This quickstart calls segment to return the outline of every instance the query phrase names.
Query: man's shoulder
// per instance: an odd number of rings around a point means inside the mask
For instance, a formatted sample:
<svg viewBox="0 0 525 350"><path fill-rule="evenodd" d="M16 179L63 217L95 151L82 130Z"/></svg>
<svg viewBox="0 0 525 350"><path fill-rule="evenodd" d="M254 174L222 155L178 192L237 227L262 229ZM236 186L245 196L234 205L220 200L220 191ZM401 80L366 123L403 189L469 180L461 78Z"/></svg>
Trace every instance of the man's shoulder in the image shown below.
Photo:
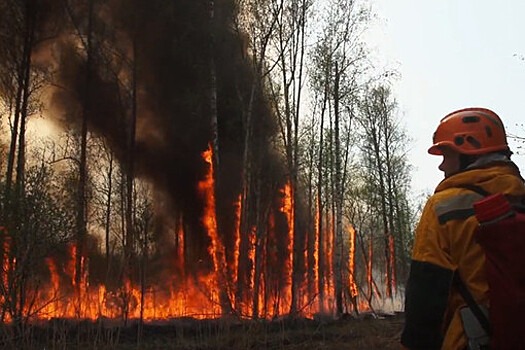
<svg viewBox="0 0 525 350"><path fill-rule="evenodd" d="M483 198L483 195L471 189L463 187L450 187L435 193L429 200L429 202L440 224L443 224L451 220L461 220L466 219L474 215L473 204Z"/></svg>

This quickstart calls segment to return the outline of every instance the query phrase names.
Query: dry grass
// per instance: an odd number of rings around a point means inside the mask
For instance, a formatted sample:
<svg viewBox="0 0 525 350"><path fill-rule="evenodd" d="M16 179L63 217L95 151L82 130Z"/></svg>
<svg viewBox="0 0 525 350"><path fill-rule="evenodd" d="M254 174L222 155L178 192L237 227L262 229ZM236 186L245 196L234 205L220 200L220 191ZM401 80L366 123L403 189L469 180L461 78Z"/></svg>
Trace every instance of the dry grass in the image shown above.
<svg viewBox="0 0 525 350"><path fill-rule="evenodd" d="M43 349L141 349L216 350L272 349L279 350L311 349L336 350L345 349L382 350L399 349L399 336L403 322L403 314L396 313L377 317L370 314L328 321L317 321L306 319L288 319L269 321L256 321L223 319L211 320L178 319L160 324L149 324L144 326L140 340L137 339L138 325L124 327L108 324L66 321L50 323L33 328L25 346L20 343L16 344L5 338L1 347L7 349L12 348Z"/></svg>

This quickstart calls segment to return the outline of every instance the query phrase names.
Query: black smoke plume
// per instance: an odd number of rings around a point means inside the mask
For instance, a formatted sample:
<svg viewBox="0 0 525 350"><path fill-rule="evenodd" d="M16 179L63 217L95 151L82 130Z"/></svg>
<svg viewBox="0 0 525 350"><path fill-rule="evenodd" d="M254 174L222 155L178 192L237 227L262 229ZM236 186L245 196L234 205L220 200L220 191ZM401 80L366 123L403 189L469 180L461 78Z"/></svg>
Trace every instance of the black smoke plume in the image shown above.
<svg viewBox="0 0 525 350"><path fill-rule="evenodd" d="M102 136L110 143L114 152L124 165L130 151L128 139L133 102L132 95L133 80L136 85L137 130L133 155L136 176L152 182L159 198L165 199L165 206L158 208L158 222L167 226L157 229L162 233L174 231L167 228L182 218L186 234L186 263L189 268L198 270L204 260L209 268L208 237L201 223L203 203L197 191L197 184L203 177L208 168L201 155L208 147L212 138L210 98L211 62L215 62L217 81L217 104L220 159L218 171L217 206L220 231L228 250L233 243L233 205L240 192L247 106L252 85L257 82L240 36L232 30L235 8L232 0L215 1L214 17L212 21L209 1L179 0L114 0L106 2L94 1L90 64L87 64L86 44L89 19L87 2L72 2L59 13L49 14L50 20L64 22L61 33L45 44L52 46L58 88L53 98L54 106L64 116L78 125L85 105L90 131ZM285 182L281 159L273 149L272 140L276 132L276 121L260 88L253 107L253 129L250 141L253 173L263 184L259 189L264 196L259 202L278 213L279 188ZM158 240L158 252L174 254L164 243L170 241L160 233ZM255 225L256 214L250 213L248 227ZM268 215L271 209L265 209L263 215ZM281 223L281 229L286 230L285 223ZM282 248L287 244L283 237Z"/></svg>

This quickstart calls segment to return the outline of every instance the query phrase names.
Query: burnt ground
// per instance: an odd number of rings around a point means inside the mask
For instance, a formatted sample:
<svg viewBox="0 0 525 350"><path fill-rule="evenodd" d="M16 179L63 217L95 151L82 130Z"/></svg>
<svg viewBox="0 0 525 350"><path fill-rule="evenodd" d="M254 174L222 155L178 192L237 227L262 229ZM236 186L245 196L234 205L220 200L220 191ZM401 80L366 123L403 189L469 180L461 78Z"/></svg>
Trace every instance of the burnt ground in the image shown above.
<svg viewBox="0 0 525 350"><path fill-rule="evenodd" d="M0 329L0 348L5 349L160 349L200 350L225 349L282 349L286 350L299 349L324 349L328 350L345 349L382 350L399 349L399 337L404 320L402 312L378 315L365 314L333 320L287 319L267 321L236 320L228 319L198 320L189 318L185 319L175 319L141 326L137 323L125 325L116 325L114 321L104 320L94 322L57 319L27 328L22 336L14 336L14 330L5 326Z"/></svg>

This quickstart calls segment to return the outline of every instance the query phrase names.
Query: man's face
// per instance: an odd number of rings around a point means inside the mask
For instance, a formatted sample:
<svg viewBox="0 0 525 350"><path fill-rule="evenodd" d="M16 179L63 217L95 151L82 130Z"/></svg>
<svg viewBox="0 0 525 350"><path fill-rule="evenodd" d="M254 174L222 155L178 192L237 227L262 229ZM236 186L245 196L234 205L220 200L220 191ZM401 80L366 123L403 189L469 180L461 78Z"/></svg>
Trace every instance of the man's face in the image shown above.
<svg viewBox="0 0 525 350"><path fill-rule="evenodd" d="M442 147L443 162L439 166L439 170L443 171L446 178L456 173L460 170L460 154L456 151L448 147Z"/></svg>

